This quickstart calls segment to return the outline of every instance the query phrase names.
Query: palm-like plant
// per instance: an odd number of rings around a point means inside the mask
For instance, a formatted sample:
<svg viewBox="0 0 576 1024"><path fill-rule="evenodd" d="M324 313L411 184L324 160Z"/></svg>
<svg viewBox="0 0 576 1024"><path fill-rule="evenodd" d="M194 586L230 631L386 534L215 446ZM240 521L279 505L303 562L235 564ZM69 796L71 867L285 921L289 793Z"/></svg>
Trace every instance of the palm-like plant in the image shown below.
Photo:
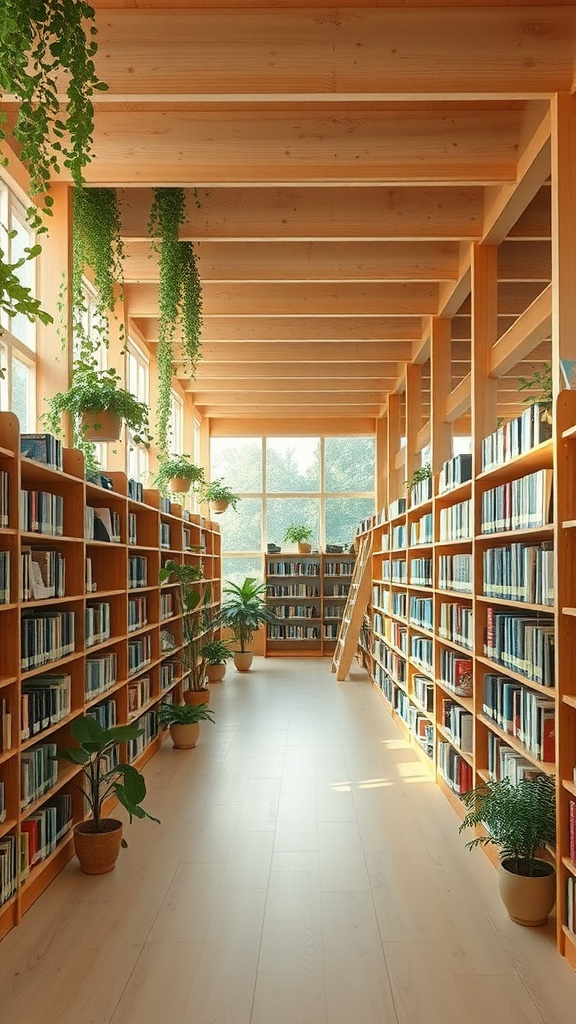
<svg viewBox="0 0 576 1024"><path fill-rule="evenodd" d="M251 642L255 631L263 624L278 622L275 614L267 608L262 596L266 591L266 584L249 577L240 585L230 582L223 589L223 593L226 597L216 621L216 625L228 627L232 630L235 640L240 644L240 652L244 653Z"/></svg>
<svg viewBox="0 0 576 1024"><path fill-rule="evenodd" d="M212 636L213 624L210 612L211 588L203 577L203 570L201 566L178 563L169 559L160 571L159 578L161 583L170 581L178 584L178 600L182 616L183 644L179 658L185 672L189 674L190 690L201 691L205 689L206 667L206 658L201 649Z"/></svg>
<svg viewBox="0 0 576 1024"><path fill-rule="evenodd" d="M556 827L555 800L555 783L553 778L543 774L533 778L525 778L515 785L507 778L500 780L491 780L465 794L462 798L468 811L459 830L483 825L489 834L477 836L466 844L469 849L490 844L498 846L500 858L512 873L528 877L538 876L543 873L538 853L542 849L554 847Z"/></svg>

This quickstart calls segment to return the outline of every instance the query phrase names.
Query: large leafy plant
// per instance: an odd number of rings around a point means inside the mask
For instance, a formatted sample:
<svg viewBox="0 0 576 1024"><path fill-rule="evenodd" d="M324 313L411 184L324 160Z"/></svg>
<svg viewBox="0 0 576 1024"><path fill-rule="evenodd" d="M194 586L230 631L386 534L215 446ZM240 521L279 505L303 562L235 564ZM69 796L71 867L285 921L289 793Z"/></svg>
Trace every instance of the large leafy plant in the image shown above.
<svg viewBox="0 0 576 1024"><path fill-rule="evenodd" d="M531 778L525 778L515 785L507 778L489 781L463 795L467 813L460 827L460 831L482 825L488 834L478 835L466 844L469 849L492 844L498 847L500 858L513 873L531 877L541 874L538 854L542 849L554 847L556 827L555 798L555 780L544 774Z"/></svg>
<svg viewBox="0 0 576 1024"><path fill-rule="evenodd" d="M223 589L223 594L227 596L216 619L216 624L230 628L240 647L240 652L245 653L246 649L253 639L253 635L260 625L268 623L272 624L277 622L277 617L266 605L262 596L266 591L266 585L251 577L245 579L241 585L236 584L230 581Z"/></svg>
<svg viewBox="0 0 576 1024"><path fill-rule="evenodd" d="M164 495L168 494L170 480L174 478L188 479L192 484L202 485L204 481L203 468L196 466L188 455L180 455L162 459L159 463L158 467L154 480L154 486Z"/></svg>
<svg viewBox="0 0 576 1024"><path fill-rule="evenodd" d="M120 297L117 293L117 285L123 283L123 260L124 254L119 205L116 190L101 188L92 189L76 188L73 195L73 256L72 279L72 311L74 343L80 362L87 361L96 354L101 343L108 347L109 337L110 316L115 315L116 302ZM88 328L87 306L84 288L84 277L87 266L92 270L95 296L95 305ZM121 320L119 333L122 341L125 335L124 324Z"/></svg>
<svg viewBox="0 0 576 1024"><path fill-rule="evenodd" d="M89 805L94 823L94 832L105 832L103 806L108 797L115 796L128 812L130 823L134 817L159 821L141 806L146 794L145 778L133 765L116 762L118 744L130 742L144 733L137 725L115 726L105 730L92 716L86 715L74 720L71 727L72 737L78 741L78 746L57 750L59 759L81 766L83 774L82 790ZM127 845L124 839L121 845Z"/></svg>
<svg viewBox="0 0 576 1024"><path fill-rule="evenodd" d="M195 705L164 702L160 704L158 714L160 725L164 728L168 728L171 724L184 725L189 725L198 723L201 721L214 721L214 711L205 703Z"/></svg>
<svg viewBox="0 0 576 1024"><path fill-rule="evenodd" d="M193 377L201 348L200 335L202 324L202 293L192 243L180 241L179 231L186 218L186 205L184 189L178 188L155 188L148 227L153 249L158 254L159 266L159 332L157 354L158 370L157 423L156 431L158 447L161 455L167 456L169 447L169 429L172 380L174 372L174 342L177 330L181 341L182 352L187 373Z"/></svg>

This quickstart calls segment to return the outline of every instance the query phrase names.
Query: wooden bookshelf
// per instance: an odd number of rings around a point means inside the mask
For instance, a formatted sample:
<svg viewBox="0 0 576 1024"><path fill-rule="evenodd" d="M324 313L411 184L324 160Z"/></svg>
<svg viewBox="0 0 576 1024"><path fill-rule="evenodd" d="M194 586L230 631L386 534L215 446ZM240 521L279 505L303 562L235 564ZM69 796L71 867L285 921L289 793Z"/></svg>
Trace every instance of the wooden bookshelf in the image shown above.
<svg viewBox="0 0 576 1024"><path fill-rule="evenodd" d="M0 557L9 554L9 598L0 605L0 635L12 639L0 645L0 711L11 715L9 742L0 743L0 782L4 788L0 840L14 836L18 853L23 820L60 793L71 794L71 826L85 815L83 800L72 784L78 769L59 765L57 782L23 807L21 758L44 743L67 744L73 719L90 710L114 707L116 723L137 722L147 729L144 737L131 759L139 768L159 749L164 737L157 726L157 705L166 695L177 700L189 683L176 658L182 644L182 622L173 585L158 585L159 568L168 558L202 566L205 580L209 581L212 607L220 606L220 526L196 514L186 513L179 504L163 502L157 491L145 491L142 502L128 497L128 481L123 473L111 473L113 490L85 481L83 456L75 450L64 450L62 472L20 456L19 426L15 415L0 412L0 472L8 475L9 508L7 526L0 525ZM74 650L40 666L22 666L21 622L28 615L42 615L43 611L55 614L74 612ZM66 830L49 856L30 866L26 876L19 872L14 893L0 905L0 937L12 928L73 854L71 829ZM23 695L35 679L49 672L69 676L70 706L67 715L26 737ZM21 589L21 562L27 550L49 550L65 560L65 585L62 597L26 599ZM60 495L63 503L62 535L20 529L19 489ZM115 512L120 539L107 541L85 537L85 507ZM94 691L89 690L88 679L100 658L116 666L107 684ZM129 586L130 559L139 559L147 570L139 585ZM91 590L87 589L87 559L90 563ZM120 755L130 760L127 748Z"/></svg>
<svg viewBox="0 0 576 1024"><path fill-rule="evenodd" d="M265 656L331 656L335 649L338 631L352 577L355 557L349 553L322 553L306 555L280 552L266 555L265 564L267 591L266 604L280 617L277 626L266 627ZM273 593L281 588L289 590L287 594Z"/></svg>

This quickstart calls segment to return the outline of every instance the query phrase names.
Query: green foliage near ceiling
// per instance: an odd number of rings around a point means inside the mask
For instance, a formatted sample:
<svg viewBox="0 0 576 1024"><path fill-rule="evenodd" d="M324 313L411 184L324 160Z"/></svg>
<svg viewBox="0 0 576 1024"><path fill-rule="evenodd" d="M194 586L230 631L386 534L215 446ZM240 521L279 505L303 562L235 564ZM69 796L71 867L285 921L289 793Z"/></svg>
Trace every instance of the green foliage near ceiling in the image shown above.
<svg viewBox="0 0 576 1024"><path fill-rule="evenodd" d="M80 361L84 363L94 359L101 343L109 344L109 314L114 314L117 297L116 285L123 283L123 243L121 235L120 208L115 189L97 188L93 189L75 188L73 198L73 243L72 312L75 349ZM83 281L87 266L92 270L95 295L94 313L89 325ZM123 320L119 325L121 340L125 335Z"/></svg>
<svg viewBox="0 0 576 1024"><path fill-rule="evenodd" d="M153 192L153 199L148 227L153 247L159 258L159 335L157 355L158 363L157 440L160 457L166 458L169 451L169 429L172 379L174 372L174 344L178 333L187 374L193 378L201 347L200 336L202 324L202 293L192 243L179 240L180 227L186 220L186 203L184 190L179 188L155 188Z"/></svg>

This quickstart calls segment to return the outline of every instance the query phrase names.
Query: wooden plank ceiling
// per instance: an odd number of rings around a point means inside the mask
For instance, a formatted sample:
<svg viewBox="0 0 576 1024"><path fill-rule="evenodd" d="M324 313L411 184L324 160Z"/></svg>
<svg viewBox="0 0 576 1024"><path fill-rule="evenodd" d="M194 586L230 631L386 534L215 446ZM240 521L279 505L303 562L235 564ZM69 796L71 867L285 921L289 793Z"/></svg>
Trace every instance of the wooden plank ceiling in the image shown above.
<svg viewBox="0 0 576 1024"><path fill-rule="evenodd" d="M146 231L152 185L181 185L189 189L188 216L181 237L195 241L204 296L203 356L194 381L180 379L202 413L218 419L269 416L376 418L384 413L387 394L402 387L403 363L419 353L423 363L431 315L453 315L454 386L469 371L470 333L467 266L471 241L499 241L499 308L502 334L550 282L549 96L573 86L576 27L575 5L466 4L355 3L337 9L309 0L259 3L206 1L200 10L192 0L96 0L99 40L98 71L111 89L97 98L93 161L86 172L90 184L123 187L127 311L151 346L157 339L158 283ZM523 364L508 368L500 384L502 406L512 403ZM545 343L534 356L546 358Z"/></svg>

